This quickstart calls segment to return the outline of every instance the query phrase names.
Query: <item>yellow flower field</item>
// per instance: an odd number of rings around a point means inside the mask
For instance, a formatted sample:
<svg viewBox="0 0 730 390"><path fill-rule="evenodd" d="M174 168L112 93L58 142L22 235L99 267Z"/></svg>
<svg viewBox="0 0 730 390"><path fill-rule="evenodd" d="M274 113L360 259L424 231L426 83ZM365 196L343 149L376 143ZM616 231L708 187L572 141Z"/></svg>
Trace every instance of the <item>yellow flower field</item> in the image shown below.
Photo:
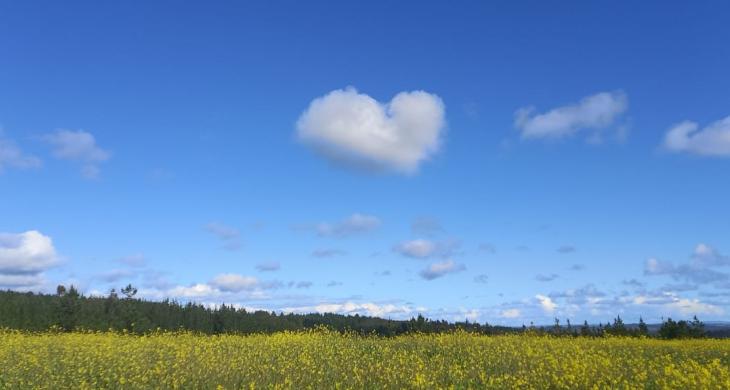
<svg viewBox="0 0 730 390"><path fill-rule="evenodd" d="M187 333L164 333L142 336L113 333L27 333L0 330L0 389L87 389L108 388L131 389L170 388L312 388L557 388L561 389L592 388L630 389L635 388L730 389L730 341L720 340L665 341L650 339L609 338L559 338L526 335L480 336L462 332L433 335L410 335L386 338L345 335L321 330L305 332L242 336L230 335L204 336Z"/></svg>

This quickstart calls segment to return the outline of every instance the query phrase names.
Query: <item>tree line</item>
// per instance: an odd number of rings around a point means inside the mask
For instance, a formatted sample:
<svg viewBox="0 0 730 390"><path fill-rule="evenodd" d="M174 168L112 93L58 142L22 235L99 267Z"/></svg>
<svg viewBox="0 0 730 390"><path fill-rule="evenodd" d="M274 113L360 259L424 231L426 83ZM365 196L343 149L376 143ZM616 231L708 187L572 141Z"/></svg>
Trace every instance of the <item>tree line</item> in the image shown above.
<svg viewBox="0 0 730 390"><path fill-rule="evenodd" d="M563 326L557 318L553 327L528 327L516 328L465 321L452 323L444 320L431 320L419 315L409 320L395 320L357 315L344 315L331 313L287 314L260 310L250 311L225 304L215 307L192 303L181 303L173 300L151 301L136 298L137 289L129 284L118 292L112 290L107 297L84 296L73 286L67 287L60 285L55 295L26 292L0 291L0 327L33 331L56 329L64 331L82 330L97 331L115 330L141 334L157 330L169 331L184 330L208 334L233 333L267 333L308 329L323 326L334 330L390 336L412 332L433 333L452 331L458 329L489 335L511 333L551 334L557 336L587 337L620 336L649 336L653 334L641 318L637 326L627 326L619 316L611 323L590 326L586 321L582 326L573 326L568 319ZM665 320L653 336L667 339L707 337L703 323L695 317L692 321Z"/></svg>
<svg viewBox="0 0 730 390"><path fill-rule="evenodd" d="M560 320L556 318L553 327L536 327L532 325L529 327L523 325L523 331L528 332L542 334L549 334L557 336L588 337L621 336L622 337L647 337L654 336L663 339L679 339L702 338L712 336L705 329L705 324L695 316L691 321L681 320L675 321L670 318L662 322L655 332L652 332L641 316L637 325L626 325L621 317L617 316L613 321L605 324L600 323L591 327L586 320L581 326L573 326L568 318L565 325L561 325Z"/></svg>

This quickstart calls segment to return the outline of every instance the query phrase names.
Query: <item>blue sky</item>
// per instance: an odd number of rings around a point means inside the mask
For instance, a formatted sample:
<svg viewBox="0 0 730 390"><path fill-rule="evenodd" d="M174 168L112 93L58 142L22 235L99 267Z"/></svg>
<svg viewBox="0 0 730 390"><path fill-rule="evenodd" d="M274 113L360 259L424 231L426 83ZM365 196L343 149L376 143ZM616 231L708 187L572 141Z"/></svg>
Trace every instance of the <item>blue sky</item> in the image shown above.
<svg viewBox="0 0 730 390"><path fill-rule="evenodd" d="M730 37L725 18L730 9L726 3L544 2L465 3L457 7L436 3L217 2L212 3L0 2L0 288L52 292L58 283L75 284L88 294L101 294L132 282L147 299L173 298L286 311L331 311L406 318L422 312L430 317L506 324L549 323L555 317L598 322L620 315L628 321L697 315L706 320L725 319L730 311L730 95Z"/></svg>

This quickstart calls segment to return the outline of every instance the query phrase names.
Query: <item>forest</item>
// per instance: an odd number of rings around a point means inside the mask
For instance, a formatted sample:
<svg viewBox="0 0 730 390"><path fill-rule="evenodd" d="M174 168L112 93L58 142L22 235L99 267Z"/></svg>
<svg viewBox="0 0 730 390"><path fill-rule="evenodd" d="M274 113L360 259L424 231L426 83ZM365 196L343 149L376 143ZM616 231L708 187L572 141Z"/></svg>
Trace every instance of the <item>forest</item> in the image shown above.
<svg viewBox="0 0 730 390"><path fill-rule="evenodd" d="M251 311L224 304L214 307L189 302L185 303L170 300L150 301L136 298L137 289L129 284L118 292L112 290L107 297L83 296L74 286L66 287L59 284L56 295L27 292L0 291L0 328L34 331L45 331L51 329L62 331L84 330L89 331L123 331L140 334L156 331L173 331L184 330L207 334L244 334L302 330L322 327L341 332L350 332L388 336L417 332L424 333L438 333L461 330L488 335L515 333L549 334L557 336L588 337L618 336L653 337L672 339L715 337L727 337L723 330L706 331L703 323L695 316L692 321L666 319L660 326L649 326L640 318L638 324L625 324L619 315L609 324L589 324L586 320L581 326L575 326L567 319L563 325L557 317L553 326L538 326L506 327L467 321L461 322L448 322L444 320L432 320L420 315L409 320L397 320L357 315L346 315L331 313L316 313L304 314Z"/></svg>

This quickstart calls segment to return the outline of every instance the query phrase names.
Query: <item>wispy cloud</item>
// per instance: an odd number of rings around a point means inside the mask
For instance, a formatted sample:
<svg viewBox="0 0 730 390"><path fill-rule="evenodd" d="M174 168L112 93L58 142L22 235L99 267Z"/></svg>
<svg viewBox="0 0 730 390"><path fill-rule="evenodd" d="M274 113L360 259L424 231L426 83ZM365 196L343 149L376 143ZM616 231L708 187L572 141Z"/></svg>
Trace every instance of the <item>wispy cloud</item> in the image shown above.
<svg viewBox="0 0 730 390"><path fill-rule="evenodd" d="M381 226L381 220L375 216L356 213L343 220L335 223L326 222L322 222L316 225L316 233L321 236L343 238L358 234L366 233L374 230Z"/></svg>
<svg viewBox="0 0 730 390"><path fill-rule="evenodd" d="M612 125L628 108L628 100L624 92L603 92L583 98L579 103L559 107L541 114L534 114L534 107L528 107L520 108L515 114L514 126L521 131L522 138L526 139L549 138L557 138L569 136L583 130L592 130L597 131Z"/></svg>
<svg viewBox="0 0 730 390"><path fill-rule="evenodd" d="M0 175L8 167L21 169L36 168L41 166L42 164L40 159L36 157L25 153L11 140L4 137L2 129L0 129Z"/></svg>
<svg viewBox="0 0 730 390"><path fill-rule="evenodd" d="M205 230L214 235L223 243L223 247L228 250L235 250L240 249L241 245L240 233L239 230L221 223L217 222L212 222L205 225Z"/></svg>
<svg viewBox="0 0 730 390"><path fill-rule="evenodd" d="M100 172L99 164L111 159L111 153L97 145L95 137L91 133L81 130L70 130L62 129L52 133L44 135L42 139L53 146L53 154L56 158L83 163L81 170L83 176L90 179L97 178Z"/></svg>

